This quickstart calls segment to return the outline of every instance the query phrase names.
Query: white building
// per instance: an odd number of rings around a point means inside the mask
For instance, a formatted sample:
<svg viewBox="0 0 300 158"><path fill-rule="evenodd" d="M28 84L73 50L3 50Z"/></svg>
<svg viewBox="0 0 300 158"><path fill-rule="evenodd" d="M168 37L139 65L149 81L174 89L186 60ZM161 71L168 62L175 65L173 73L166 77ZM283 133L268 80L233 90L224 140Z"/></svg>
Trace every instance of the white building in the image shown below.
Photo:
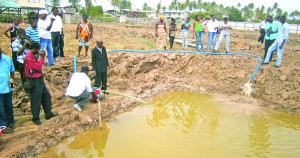
<svg viewBox="0 0 300 158"><path fill-rule="evenodd" d="M190 12L188 11L181 11L169 10L165 10L167 11L163 11L163 15L167 18L168 18L183 19L189 16Z"/></svg>

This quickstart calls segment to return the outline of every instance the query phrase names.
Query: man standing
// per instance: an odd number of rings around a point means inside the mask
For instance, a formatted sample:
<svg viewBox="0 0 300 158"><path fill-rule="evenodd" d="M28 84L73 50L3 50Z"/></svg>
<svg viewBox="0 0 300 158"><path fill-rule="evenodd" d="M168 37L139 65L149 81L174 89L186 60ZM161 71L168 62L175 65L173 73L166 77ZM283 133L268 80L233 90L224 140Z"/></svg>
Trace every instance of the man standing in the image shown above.
<svg viewBox="0 0 300 158"><path fill-rule="evenodd" d="M53 51L51 38L51 34L50 29L52 28L53 22L55 19L53 18L47 19L47 11L45 10L40 10L39 12L38 29L40 39L41 49L43 50L47 50L48 56L48 61L50 66L54 65L53 60Z"/></svg>
<svg viewBox="0 0 300 158"><path fill-rule="evenodd" d="M93 48L92 53L92 64L93 70L95 70L96 71L95 86L98 87L102 86L101 90L106 90L107 88L107 68L109 65L106 49L103 45L103 41L101 39L97 39L95 48Z"/></svg>
<svg viewBox="0 0 300 158"><path fill-rule="evenodd" d="M278 29L279 23L275 21L273 21L273 17L269 15L267 18L268 23L266 24L265 31L266 32L265 37L265 46L264 50L265 50L264 55L264 59L265 61L266 57L269 47L273 44L277 37L278 31ZM269 59L269 63L272 59L272 56L273 52L272 51ZM276 51L275 49L274 51Z"/></svg>
<svg viewBox="0 0 300 158"><path fill-rule="evenodd" d="M260 31L259 29L260 35L260 36L258 40L258 42L264 43L262 42L264 42L265 34L265 27L267 22L267 18L266 18L260 23L259 27Z"/></svg>
<svg viewBox="0 0 300 158"><path fill-rule="evenodd" d="M6 55L4 55L1 48L0 49L0 97L0 126L8 126L1 132L6 133L12 133L13 131L11 128L14 121L13 107L12 102L12 84L14 83L10 83L10 77L13 81L14 79L14 70L15 72L14 66L10 57Z"/></svg>
<svg viewBox="0 0 300 158"><path fill-rule="evenodd" d="M219 26L219 21L217 20L216 19L215 15L211 15L211 20L209 20L207 24L208 33L208 37L207 48L209 52L210 50L210 46L212 41L213 48L215 48L216 44L217 30Z"/></svg>
<svg viewBox="0 0 300 158"><path fill-rule="evenodd" d="M30 47L29 46L30 51L26 53L25 62L25 66L24 70L25 74L26 77L32 79L33 85L34 85L30 92L30 97L31 111L33 116L32 121L37 125L41 125L42 123L39 117L41 106L42 105L45 115L45 117L47 120L58 115L57 113L53 112L52 111L52 107L51 96L44 82L43 77L42 69L44 64L45 52L42 50L39 52L40 48L39 44L35 42L31 42ZM39 59L37 59L36 56L39 53Z"/></svg>
<svg viewBox="0 0 300 158"><path fill-rule="evenodd" d="M62 31L60 34L61 37L59 43L59 53L60 57L65 57L64 54L64 34ZM62 12L58 14L61 18L62 20L63 18L63 13Z"/></svg>
<svg viewBox="0 0 300 158"><path fill-rule="evenodd" d="M278 33L278 35L275 42L272 44L268 50L266 57L264 61L264 64L268 64L270 61L269 57L270 58L273 51L277 49L277 58L276 62L275 67L278 68L281 66L281 60L282 60L284 44L287 42L289 34L289 26L286 22L286 18L285 16L281 16L280 19L280 23Z"/></svg>
<svg viewBox="0 0 300 158"><path fill-rule="evenodd" d="M76 39L80 40L79 41L78 54L79 57L83 46L85 47L85 54L87 57L87 53L89 48L89 42L93 37L93 24L88 21L88 17L87 15L83 15L83 19L82 20L77 26L76 35Z"/></svg>
<svg viewBox="0 0 300 158"><path fill-rule="evenodd" d="M156 23L155 28L155 36L157 37L156 44L156 49L161 49L163 47L165 51L166 49L166 37L167 33L166 24L164 21L164 19L165 17L161 15L159 20L160 21Z"/></svg>
<svg viewBox="0 0 300 158"><path fill-rule="evenodd" d="M81 68L81 72L75 72L72 76L66 92L66 96L76 100L75 105L74 103L74 108L78 110L78 111L82 111L82 107L84 107L86 103L90 100L92 95L95 95L91 86L91 82L89 77L86 75L88 75L89 67L85 66L82 66Z"/></svg>
<svg viewBox="0 0 300 158"><path fill-rule="evenodd" d="M53 58L56 60L58 60L59 54L59 44L61 37L61 33L63 37L64 36L62 23L62 19L61 18L58 14L59 12L57 7L53 7L51 11L52 11L52 14L47 18L54 19L53 24L50 30L51 34L52 43L53 53Z"/></svg>
<svg viewBox="0 0 300 158"><path fill-rule="evenodd" d="M39 43L40 43L39 33L37 28L37 24L36 20L31 20L30 23L30 27L27 28L25 32L26 32L26 36L32 41Z"/></svg>
<svg viewBox="0 0 300 158"><path fill-rule="evenodd" d="M226 38L226 53L230 52L229 51L230 39L230 29L232 29L231 25L228 21L228 19L229 18L225 17L223 19L223 23L222 21L220 29L221 31L219 38L219 41L217 43L215 49L214 47L214 51L217 51L221 44L224 37Z"/></svg>

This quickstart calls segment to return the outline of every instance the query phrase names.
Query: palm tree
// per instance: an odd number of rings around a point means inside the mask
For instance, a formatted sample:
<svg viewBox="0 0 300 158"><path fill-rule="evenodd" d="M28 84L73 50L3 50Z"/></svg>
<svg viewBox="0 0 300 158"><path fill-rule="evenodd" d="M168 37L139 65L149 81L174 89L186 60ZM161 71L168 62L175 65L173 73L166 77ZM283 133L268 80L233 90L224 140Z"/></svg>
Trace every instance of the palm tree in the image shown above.
<svg viewBox="0 0 300 158"><path fill-rule="evenodd" d="M270 7L268 7L267 12L268 15L273 15L273 9Z"/></svg>
<svg viewBox="0 0 300 158"><path fill-rule="evenodd" d="M276 16L281 16L283 14L283 10L280 8L279 7L276 11Z"/></svg>
<svg viewBox="0 0 300 158"><path fill-rule="evenodd" d="M241 8L241 3L240 2L237 4L237 8Z"/></svg>
<svg viewBox="0 0 300 158"><path fill-rule="evenodd" d="M116 9L116 8L120 6L122 1L123 0L109 0L111 1L111 5L114 6L115 11Z"/></svg>

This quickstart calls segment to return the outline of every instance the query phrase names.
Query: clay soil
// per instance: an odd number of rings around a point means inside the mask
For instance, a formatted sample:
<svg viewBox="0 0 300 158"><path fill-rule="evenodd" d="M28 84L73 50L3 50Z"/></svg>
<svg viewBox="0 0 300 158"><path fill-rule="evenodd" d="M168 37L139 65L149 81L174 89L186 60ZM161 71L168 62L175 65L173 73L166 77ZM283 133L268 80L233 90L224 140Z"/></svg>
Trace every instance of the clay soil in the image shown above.
<svg viewBox="0 0 300 158"><path fill-rule="evenodd" d="M242 94L241 86L248 81L257 64L258 60L254 57L236 56L221 56L178 54L148 54L126 53L115 53L109 54L109 89L141 98L147 101L152 97L163 92L180 90L181 91L199 91L214 94L216 98L220 97L224 100L245 104L254 104L264 108L270 108L300 115L300 39L299 35L291 35L289 42L285 48L282 66L278 69L273 67L276 55L271 64L262 66L252 83L254 91L249 98ZM19 75L16 71L17 82L15 86L13 100L16 127L14 133L2 135L0 142L0 157L36 157L65 138L76 134L82 131L98 127L98 111L97 104L89 103L81 113L73 109L73 100L63 95L73 71L73 57L77 52L77 41L74 37L76 25L63 25L66 33L65 44L65 57L56 62L56 66L43 68L44 78L52 96L53 110L59 113L58 117L46 121L41 110L42 126L36 126L31 121L31 116L29 99L20 85ZM141 50L154 49L155 45L153 26L144 26L113 24L95 24L95 38L100 37L104 40L104 44L108 50L119 49L136 49ZM231 37L231 52L246 52L263 56L263 46L257 42L258 32L233 30ZM110 93L102 103L102 120L112 119L116 115L140 105L140 103ZM9 40L0 34L0 47L10 56ZM83 56L78 58L78 66L86 65L91 66L91 54L89 50L87 57ZM90 51L95 45L95 39L92 39ZM1 31L9 25L1 24ZM175 49L181 49L180 44L176 44ZM27 24L20 27L26 28Z"/></svg>

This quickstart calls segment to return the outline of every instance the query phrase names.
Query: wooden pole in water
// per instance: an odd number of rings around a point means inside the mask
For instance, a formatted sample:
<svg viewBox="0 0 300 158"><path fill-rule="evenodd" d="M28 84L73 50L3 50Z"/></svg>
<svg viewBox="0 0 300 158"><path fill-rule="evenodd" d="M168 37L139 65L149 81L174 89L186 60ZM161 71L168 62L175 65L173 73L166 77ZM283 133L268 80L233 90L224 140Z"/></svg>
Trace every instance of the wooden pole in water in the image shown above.
<svg viewBox="0 0 300 158"><path fill-rule="evenodd" d="M102 124L101 111L101 103L99 102L101 102L99 98L98 103L98 108L99 122L99 127L102 128Z"/></svg>

